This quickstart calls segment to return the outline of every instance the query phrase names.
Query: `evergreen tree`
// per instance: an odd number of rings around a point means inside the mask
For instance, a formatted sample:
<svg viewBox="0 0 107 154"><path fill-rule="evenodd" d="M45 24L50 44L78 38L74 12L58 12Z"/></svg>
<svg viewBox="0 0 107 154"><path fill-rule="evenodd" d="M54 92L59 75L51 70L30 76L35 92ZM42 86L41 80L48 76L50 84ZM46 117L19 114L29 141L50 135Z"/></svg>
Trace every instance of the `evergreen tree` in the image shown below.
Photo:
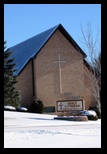
<svg viewBox="0 0 107 154"><path fill-rule="evenodd" d="M4 105L14 105L12 106L17 107L19 105L20 97L19 93L16 89L15 84L17 83L16 76L15 77L13 73L17 70L14 70L15 63L14 65L13 61L14 63L14 58L9 58L12 53L13 52L11 52L7 49L6 51L6 40L4 43Z"/></svg>

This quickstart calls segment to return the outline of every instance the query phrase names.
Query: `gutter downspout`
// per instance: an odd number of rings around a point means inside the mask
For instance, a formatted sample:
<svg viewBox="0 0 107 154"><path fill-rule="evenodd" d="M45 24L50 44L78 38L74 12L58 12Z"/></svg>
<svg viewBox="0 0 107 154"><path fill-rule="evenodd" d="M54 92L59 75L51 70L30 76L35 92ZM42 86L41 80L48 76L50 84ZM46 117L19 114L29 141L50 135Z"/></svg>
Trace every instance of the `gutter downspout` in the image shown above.
<svg viewBox="0 0 107 154"><path fill-rule="evenodd" d="M37 99L36 98L35 85L35 75L34 62L34 58L31 59L32 63L32 82L33 94L33 99Z"/></svg>

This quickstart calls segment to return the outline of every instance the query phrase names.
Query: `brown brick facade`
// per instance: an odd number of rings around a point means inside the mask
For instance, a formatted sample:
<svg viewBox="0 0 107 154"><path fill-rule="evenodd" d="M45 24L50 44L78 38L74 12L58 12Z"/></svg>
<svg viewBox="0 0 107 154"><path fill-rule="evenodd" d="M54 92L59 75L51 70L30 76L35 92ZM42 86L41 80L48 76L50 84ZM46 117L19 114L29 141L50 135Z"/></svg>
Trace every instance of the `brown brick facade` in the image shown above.
<svg viewBox="0 0 107 154"><path fill-rule="evenodd" d="M88 82L88 80L84 73L85 69L83 69L87 66L84 66L83 58L82 54L77 51L65 37L58 29L37 55L33 62L34 62L34 71L35 97L42 100L45 107L47 107L51 106L55 107L55 112L56 110L56 101L62 100L73 99L84 99L86 103L84 104L87 110L92 102L92 100L91 95L84 90L86 86L86 82ZM32 61L30 61L24 69L19 76L18 80L17 87L21 92L22 98L22 102L21 100L22 105L28 107L32 101L33 99L33 93L32 66ZM59 65L57 61L59 57L61 61L64 61L60 63L60 68L59 70Z"/></svg>
<svg viewBox="0 0 107 154"><path fill-rule="evenodd" d="M88 68L87 69L86 65L84 65L84 88L85 94L84 92L84 97L86 104L87 104L86 109L90 109L88 108L93 105L94 103L95 105L96 100L93 94L95 94L94 89L95 91L95 82L94 84L95 78Z"/></svg>
<svg viewBox="0 0 107 154"><path fill-rule="evenodd" d="M32 83L33 85L32 80L32 62L30 61L25 68L18 77L18 81L16 85L18 90L19 90L19 91L21 95L21 103L20 101L21 105L22 106L28 107L33 100L33 92Z"/></svg>

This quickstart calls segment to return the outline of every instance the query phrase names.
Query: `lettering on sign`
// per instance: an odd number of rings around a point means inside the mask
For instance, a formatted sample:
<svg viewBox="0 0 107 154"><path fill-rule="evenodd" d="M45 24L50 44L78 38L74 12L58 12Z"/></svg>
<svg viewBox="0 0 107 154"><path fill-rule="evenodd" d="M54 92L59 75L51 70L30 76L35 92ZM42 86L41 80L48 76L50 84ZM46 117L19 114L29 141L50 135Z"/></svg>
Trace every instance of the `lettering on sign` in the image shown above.
<svg viewBox="0 0 107 154"><path fill-rule="evenodd" d="M63 101L57 101L57 110L58 112L62 112L67 111L65 112L70 111L80 111L85 109L85 105L84 100L67 100Z"/></svg>

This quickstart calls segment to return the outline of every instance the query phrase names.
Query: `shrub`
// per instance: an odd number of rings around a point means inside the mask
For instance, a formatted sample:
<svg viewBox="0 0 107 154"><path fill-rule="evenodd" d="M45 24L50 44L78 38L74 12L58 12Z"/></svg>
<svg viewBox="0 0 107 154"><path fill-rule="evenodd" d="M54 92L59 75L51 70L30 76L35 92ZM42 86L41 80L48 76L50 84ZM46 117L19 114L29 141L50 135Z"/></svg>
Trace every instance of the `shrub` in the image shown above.
<svg viewBox="0 0 107 154"><path fill-rule="evenodd" d="M28 109L24 107L20 107L22 106L18 107L17 106L16 111L21 112L27 112Z"/></svg>
<svg viewBox="0 0 107 154"><path fill-rule="evenodd" d="M87 116L88 118L88 120L98 120L98 118L97 113L93 110L82 110L84 111L79 111L78 115L81 116L79 115L83 116Z"/></svg>
<svg viewBox="0 0 107 154"><path fill-rule="evenodd" d="M96 115L97 116L90 115L86 116L88 117L88 120L98 120L98 116Z"/></svg>
<svg viewBox="0 0 107 154"><path fill-rule="evenodd" d="M40 99L38 100L33 100L32 104L30 106L29 112L36 113L43 113L43 109L44 107L43 103Z"/></svg>
<svg viewBox="0 0 107 154"><path fill-rule="evenodd" d="M90 110L94 110L97 114L98 118L101 119L101 114L97 105L93 106L92 106L88 109Z"/></svg>

